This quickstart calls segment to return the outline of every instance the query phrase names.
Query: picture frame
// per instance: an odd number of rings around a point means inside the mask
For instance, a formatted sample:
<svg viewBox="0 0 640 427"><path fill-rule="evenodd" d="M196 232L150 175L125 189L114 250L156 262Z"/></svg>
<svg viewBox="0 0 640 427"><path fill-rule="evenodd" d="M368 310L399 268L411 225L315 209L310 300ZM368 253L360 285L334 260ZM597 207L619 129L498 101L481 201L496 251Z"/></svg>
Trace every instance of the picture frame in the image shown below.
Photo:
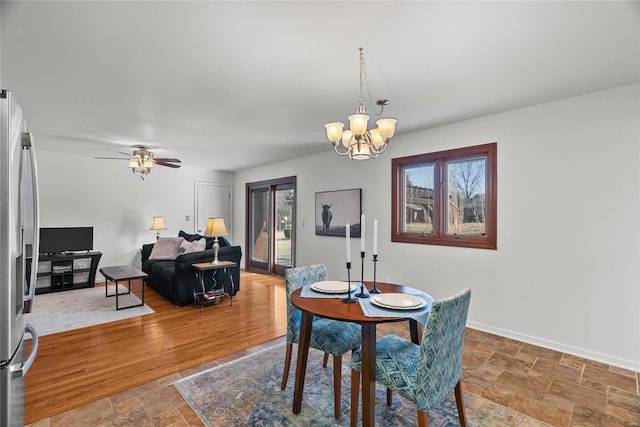
<svg viewBox="0 0 640 427"><path fill-rule="evenodd" d="M346 237L345 227L348 222L350 225L350 237L361 237L360 220L362 212L362 188L351 189L317 192L315 194L315 234L321 236Z"/></svg>

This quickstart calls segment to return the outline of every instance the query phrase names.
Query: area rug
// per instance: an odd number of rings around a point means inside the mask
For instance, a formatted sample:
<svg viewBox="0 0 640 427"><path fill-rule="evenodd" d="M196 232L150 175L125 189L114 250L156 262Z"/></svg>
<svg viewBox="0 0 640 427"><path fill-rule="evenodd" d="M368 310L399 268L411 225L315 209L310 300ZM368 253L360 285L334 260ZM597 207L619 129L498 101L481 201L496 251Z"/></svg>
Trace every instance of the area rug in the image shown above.
<svg viewBox="0 0 640 427"><path fill-rule="evenodd" d="M115 297L105 297L105 287L96 287L79 289L36 295L32 307L32 312L25 315L26 322L31 324L40 336L91 326L95 325L153 313L152 309L146 305L126 309L116 310L116 304ZM118 302L120 307L139 304L141 300L132 293L128 295L119 295ZM119 285L119 293L128 291L125 286ZM109 293L113 293L115 289L112 284L109 288Z"/></svg>
<svg viewBox="0 0 640 427"><path fill-rule="evenodd" d="M295 356L292 364L288 385L284 391L280 390L284 362L285 344L279 344L262 351L207 370L175 382L174 385L206 426L349 426L350 378L350 366L348 362L343 365L341 418L337 421L333 415L333 371L331 364L322 369L322 353L311 348L308 361L302 410L296 416L292 411L295 365ZM548 425L515 411L478 396L465 392L464 397L468 424L472 426L514 426L537 427ZM415 405L395 394L392 407L386 407L386 393L384 387L376 386L376 424L382 426L417 425ZM434 427L460 426L453 392L448 400L434 410L429 412L429 426Z"/></svg>

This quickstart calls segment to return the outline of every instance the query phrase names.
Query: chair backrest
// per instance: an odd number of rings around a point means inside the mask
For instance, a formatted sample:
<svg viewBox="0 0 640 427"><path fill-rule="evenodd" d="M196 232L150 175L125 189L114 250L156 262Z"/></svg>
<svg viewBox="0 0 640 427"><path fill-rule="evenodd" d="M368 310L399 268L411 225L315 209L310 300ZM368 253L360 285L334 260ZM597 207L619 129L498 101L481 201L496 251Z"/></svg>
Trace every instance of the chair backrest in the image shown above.
<svg viewBox="0 0 640 427"><path fill-rule="evenodd" d="M292 293L303 286L310 285L316 282L327 280L328 276L327 270L324 264L309 265L311 266L290 268L285 271L286 292L287 304L287 343L297 343L300 326L301 316L301 312L292 305L291 300Z"/></svg>
<svg viewBox="0 0 640 427"><path fill-rule="evenodd" d="M427 323L423 333L417 371L417 386L416 395L418 406L428 408L445 400L462 376L462 355L465 327L471 295L471 290L467 288L454 296L433 302Z"/></svg>

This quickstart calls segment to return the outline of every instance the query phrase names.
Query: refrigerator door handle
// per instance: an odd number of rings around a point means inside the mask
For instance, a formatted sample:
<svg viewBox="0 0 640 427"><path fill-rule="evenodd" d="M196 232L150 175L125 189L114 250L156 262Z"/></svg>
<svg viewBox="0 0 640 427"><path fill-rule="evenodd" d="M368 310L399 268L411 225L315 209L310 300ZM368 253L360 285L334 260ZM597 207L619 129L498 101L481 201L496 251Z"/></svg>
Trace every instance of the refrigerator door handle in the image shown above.
<svg viewBox="0 0 640 427"><path fill-rule="evenodd" d="M38 336L35 330L28 322L25 326L25 331L31 335L33 339L33 343L30 355L28 357L22 365L18 368L11 371L13 372L20 372L22 377L26 374L32 365L35 359L37 353L38 347Z"/></svg>
<svg viewBox="0 0 640 427"><path fill-rule="evenodd" d="M24 313L30 313L32 303L35 293L38 267L39 245L39 190L37 172L37 165L34 147L33 146L33 137L31 133L25 132L22 135L22 147L29 152L29 156L31 163L31 180L33 188L32 194L33 200L33 234L31 270L28 286L28 291L23 299L24 305Z"/></svg>

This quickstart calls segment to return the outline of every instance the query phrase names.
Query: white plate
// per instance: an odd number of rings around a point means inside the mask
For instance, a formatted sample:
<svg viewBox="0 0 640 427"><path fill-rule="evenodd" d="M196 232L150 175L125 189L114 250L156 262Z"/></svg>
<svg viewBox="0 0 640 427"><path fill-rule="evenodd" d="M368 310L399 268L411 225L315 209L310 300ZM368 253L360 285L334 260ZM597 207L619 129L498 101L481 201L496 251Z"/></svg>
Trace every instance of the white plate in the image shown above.
<svg viewBox="0 0 640 427"><path fill-rule="evenodd" d="M425 300L418 296L400 293L385 293L387 294L373 295L371 297L372 304L385 308L408 310L423 308L427 303Z"/></svg>
<svg viewBox="0 0 640 427"><path fill-rule="evenodd" d="M320 281L322 282L317 282L311 285L311 289L319 292L328 293L347 293L348 289L348 283L340 281ZM351 283L351 289L352 291L356 289L355 285Z"/></svg>

